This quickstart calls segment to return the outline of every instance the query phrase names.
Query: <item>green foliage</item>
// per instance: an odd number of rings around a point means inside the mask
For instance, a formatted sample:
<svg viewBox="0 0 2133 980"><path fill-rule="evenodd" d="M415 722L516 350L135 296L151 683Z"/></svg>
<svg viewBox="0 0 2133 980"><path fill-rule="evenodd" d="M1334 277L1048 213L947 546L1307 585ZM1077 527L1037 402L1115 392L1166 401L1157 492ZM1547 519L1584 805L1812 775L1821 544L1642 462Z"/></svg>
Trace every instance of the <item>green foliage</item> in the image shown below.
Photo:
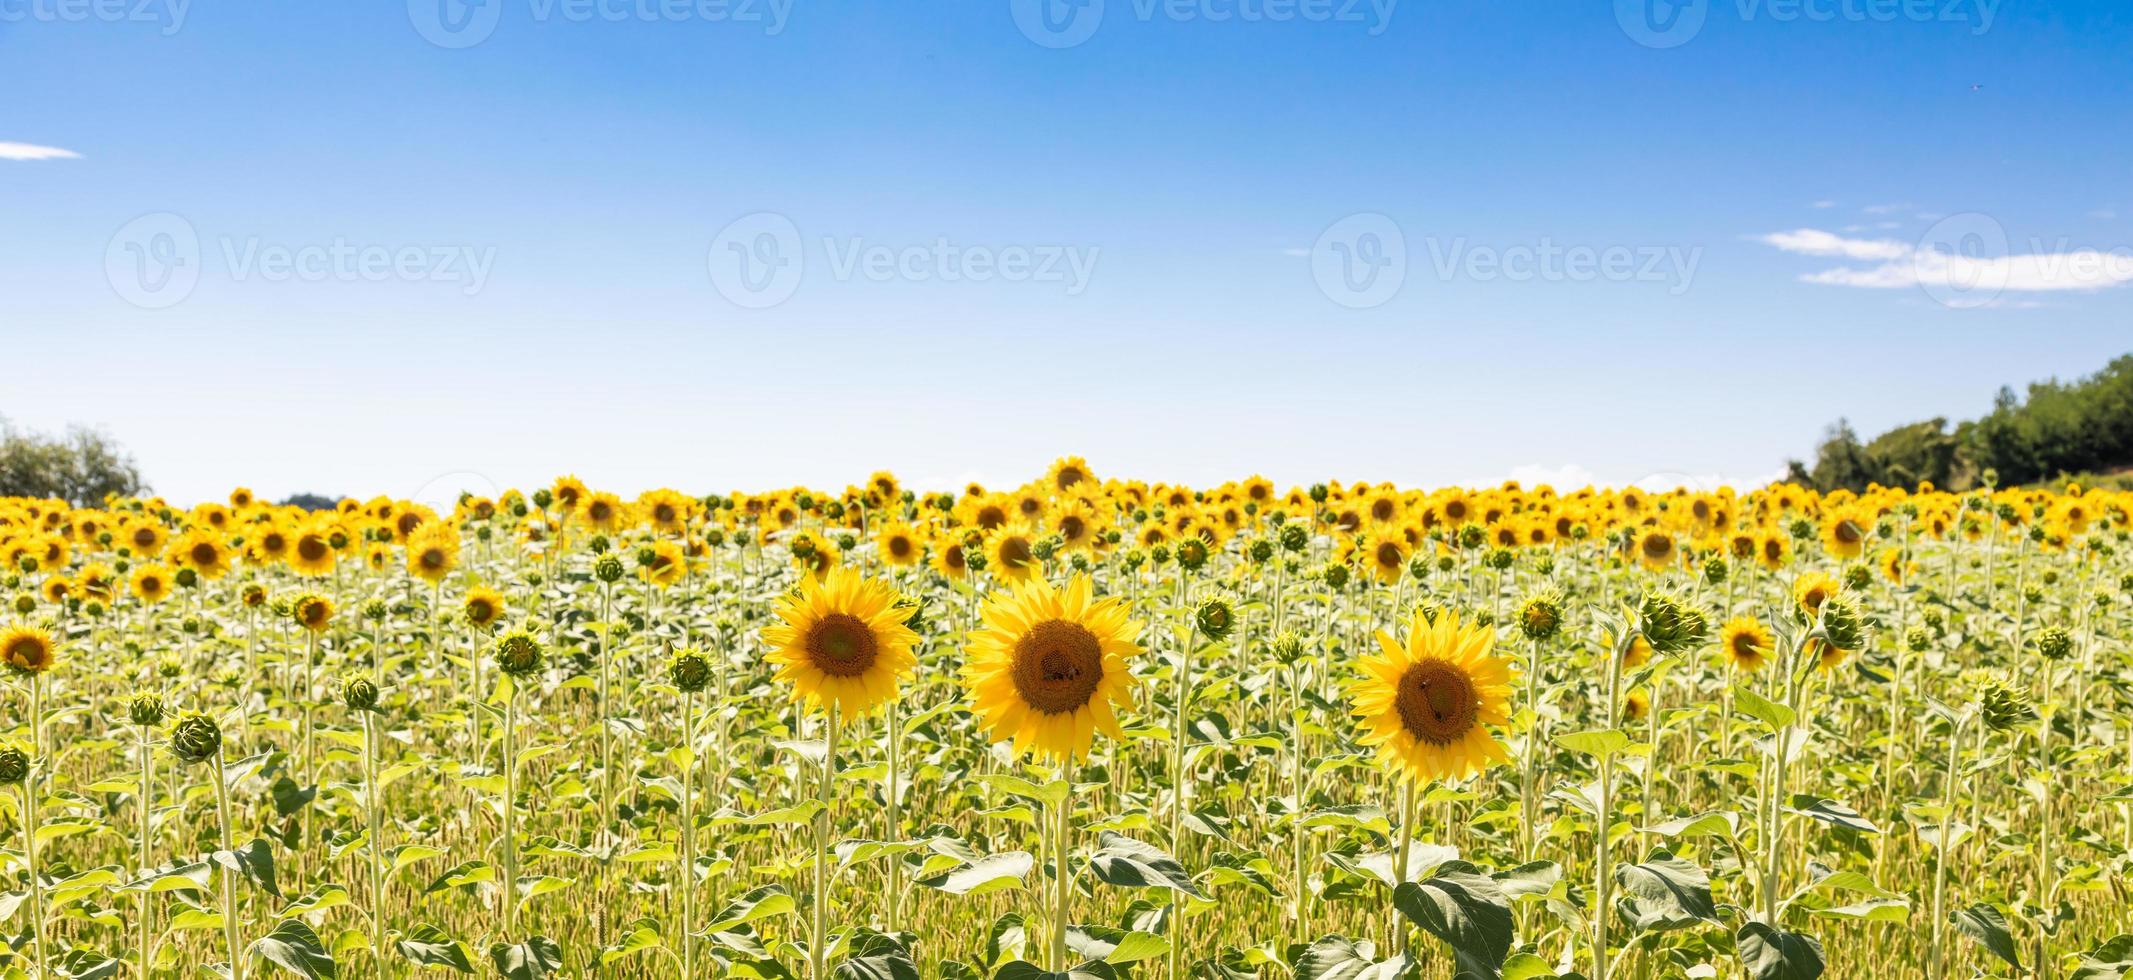
<svg viewBox="0 0 2133 980"><path fill-rule="evenodd" d="M138 496L148 490L132 458L109 436L95 429L73 427L63 439L20 430L0 416L0 497L58 498L77 506L101 506L109 495Z"/></svg>

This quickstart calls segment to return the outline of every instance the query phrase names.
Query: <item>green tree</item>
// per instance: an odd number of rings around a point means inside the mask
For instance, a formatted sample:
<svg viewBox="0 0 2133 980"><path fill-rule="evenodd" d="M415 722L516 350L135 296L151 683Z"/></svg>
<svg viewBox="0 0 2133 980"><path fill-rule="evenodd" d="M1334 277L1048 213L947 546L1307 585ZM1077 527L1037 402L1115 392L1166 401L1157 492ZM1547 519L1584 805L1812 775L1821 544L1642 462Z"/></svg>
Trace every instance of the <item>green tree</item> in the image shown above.
<svg viewBox="0 0 2133 980"><path fill-rule="evenodd" d="M132 458L108 435L96 429L72 426L62 439L21 430L0 416L0 498L9 496L63 499L76 506L100 506L109 495L137 496L147 489Z"/></svg>

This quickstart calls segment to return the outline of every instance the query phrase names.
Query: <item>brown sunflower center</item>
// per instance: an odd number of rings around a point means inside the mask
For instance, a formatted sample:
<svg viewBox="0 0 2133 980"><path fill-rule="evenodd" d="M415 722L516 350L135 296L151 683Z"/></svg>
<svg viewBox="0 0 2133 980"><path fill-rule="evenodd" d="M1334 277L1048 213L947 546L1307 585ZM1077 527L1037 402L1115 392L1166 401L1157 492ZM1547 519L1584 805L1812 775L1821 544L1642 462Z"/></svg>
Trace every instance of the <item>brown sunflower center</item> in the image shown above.
<svg viewBox="0 0 2133 980"><path fill-rule="evenodd" d="M988 505L978 510L976 517L976 522L981 529L989 530L1005 523L1007 519L1007 515L1004 509L994 505Z"/></svg>
<svg viewBox="0 0 2133 980"><path fill-rule="evenodd" d="M1055 485L1060 489L1067 489L1079 483L1084 479L1084 475L1079 469L1072 467L1066 467L1061 469L1057 477Z"/></svg>
<svg viewBox="0 0 2133 980"><path fill-rule="evenodd" d="M1732 646L1734 655L1737 660L1750 661L1759 659L1761 654L1760 641L1758 637L1749 633L1743 633L1734 637Z"/></svg>
<svg viewBox="0 0 2133 980"><path fill-rule="evenodd" d="M1001 542L998 549L998 555L1003 565L1018 568L1029 564L1033 556L1030 543L1020 536L1011 536Z"/></svg>
<svg viewBox="0 0 2133 980"><path fill-rule="evenodd" d="M1381 567L1389 569L1396 569L1401 565L1402 557L1399 547L1391 542L1383 542L1378 545L1375 551L1376 562Z"/></svg>
<svg viewBox="0 0 2133 980"><path fill-rule="evenodd" d="M1838 523L1835 529L1835 536L1839 542L1846 544L1855 544L1863 540L1863 532L1853 521L1845 520Z"/></svg>
<svg viewBox="0 0 2133 980"><path fill-rule="evenodd" d="M900 535L889 538L888 549L893 556L900 558L908 556L913 548L911 540Z"/></svg>
<svg viewBox="0 0 2133 980"><path fill-rule="evenodd" d="M42 642L33 637L23 637L10 644L6 651L5 660L12 665L27 669L33 669L43 665L48 652Z"/></svg>
<svg viewBox="0 0 2133 980"><path fill-rule="evenodd" d="M445 567L447 563L447 557L443 550L436 548L424 549L420 556L420 563L424 568L433 570Z"/></svg>
<svg viewBox="0 0 2133 980"><path fill-rule="evenodd" d="M1077 515L1067 515L1061 518L1059 525L1062 537L1069 541L1076 541L1082 538L1086 530L1086 523Z"/></svg>
<svg viewBox="0 0 2133 980"><path fill-rule="evenodd" d="M492 619L496 613L493 603L485 598L479 598L468 601L468 612L471 619L477 623L485 623Z"/></svg>
<svg viewBox="0 0 2133 980"><path fill-rule="evenodd" d="M217 549L210 543L202 542L194 545L190 551L190 556L194 564L201 566L210 566L217 562L219 555Z"/></svg>
<svg viewBox="0 0 2133 980"><path fill-rule="evenodd" d="M1371 506L1371 515L1374 520L1381 521L1389 521L1395 514L1395 505L1393 501L1381 499L1373 502Z"/></svg>
<svg viewBox="0 0 2133 980"><path fill-rule="evenodd" d="M135 532L133 536L134 543L139 547L147 547L153 544L155 540L155 533L151 530L145 528Z"/></svg>
<svg viewBox="0 0 2133 980"><path fill-rule="evenodd" d="M1053 714L1077 711L1091 701L1103 676L1102 648L1095 635L1079 623L1054 619L1035 624L1016 643L1013 652L1013 679L1020 698L1039 712Z"/></svg>
<svg viewBox="0 0 2133 980"><path fill-rule="evenodd" d="M1479 703L1473 682L1464 671L1450 662L1438 659L1425 659L1410 666L1400 679L1395 704L1407 733L1419 740L1441 746L1457 741L1473 728L1478 719Z"/></svg>
<svg viewBox="0 0 2133 980"><path fill-rule="evenodd" d="M1665 558L1672 552L1673 544L1671 537L1655 534L1646 537L1643 542L1642 547L1644 554L1650 558Z"/></svg>
<svg viewBox="0 0 2133 980"><path fill-rule="evenodd" d="M961 569L967 566L961 545L951 545L942 550L944 563L951 569Z"/></svg>
<svg viewBox="0 0 2133 980"><path fill-rule="evenodd" d="M326 557L328 546L321 538L307 536L299 540L296 550L300 558L306 561L319 561Z"/></svg>
<svg viewBox="0 0 2133 980"><path fill-rule="evenodd" d="M831 613L815 623L806 635L804 646L811 664L827 675L838 677L850 677L864 674L874 663L878 654L878 646L874 633L861 619L845 613Z"/></svg>

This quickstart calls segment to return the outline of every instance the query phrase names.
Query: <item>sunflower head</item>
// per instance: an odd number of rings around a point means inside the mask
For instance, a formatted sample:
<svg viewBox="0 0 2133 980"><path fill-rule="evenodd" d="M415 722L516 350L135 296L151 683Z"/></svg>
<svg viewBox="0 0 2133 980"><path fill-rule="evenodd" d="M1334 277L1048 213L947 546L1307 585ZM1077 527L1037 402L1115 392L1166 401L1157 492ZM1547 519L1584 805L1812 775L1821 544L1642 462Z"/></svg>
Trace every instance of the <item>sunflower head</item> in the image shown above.
<svg viewBox="0 0 2133 980"><path fill-rule="evenodd" d="M1753 617L1743 616L1729 620L1721 630L1721 654L1725 663L1737 670L1754 671L1762 668L1770 656L1774 641L1771 632Z"/></svg>
<svg viewBox="0 0 2133 980"><path fill-rule="evenodd" d="M702 691L712 679L713 669L709 658L700 651L692 648L684 648L674 652L667 665L669 678L680 691L691 694Z"/></svg>
<svg viewBox="0 0 2133 980"><path fill-rule="evenodd" d="M1116 597L1096 598L1089 577L1076 574L1062 590L1041 579L1031 579L1011 592L995 592L983 607L983 627L972 633L962 677L981 723L994 741L1012 741L1016 750L1053 760L1070 761L1087 756L1096 730L1121 738L1115 707L1129 704L1134 681L1126 661L1139 653L1140 624L1130 620L1127 607Z"/></svg>
<svg viewBox="0 0 2133 980"><path fill-rule="evenodd" d="M32 763L32 757L30 749L22 743L9 739L0 742L0 785L10 786L20 784L28 777Z"/></svg>
<svg viewBox="0 0 2133 980"><path fill-rule="evenodd" d="M222 730L213 717L199 712L190 712L178 719L171 730L170 743L173 753L186 764L195 764L212 760L218 756L222 745Z"/></svg>
<svg viewBox="0 0 2133 980"><path fill-rule="evenodd" d="M376 684L370 677L360 674L351 674L343 679L339 691L343 703L351 710L362 712L375 711L380 692Z"/></svg>
<svg viewBox="0 0 2133 980"><path fill-rule="evenodd" d="M501 618L505 609L503 596L492 588L476 587L469 590L462 604L463 620L472 627L485 630L495 625Z"/></svg>
<svg viewBox="0 0 2133 980"><path fill-rule="evenodd" d="M540 671L546 664L545 649L537 637L530 631L521 629L508 632L494 641L491 648L491 654L499 670L514 678L526 676Z"/></svg>
<svg viewBox="0 0 2133 980"><path fill-rule="evenodd" d="M13 671L20 674L39 674L49 669L54 661L54 646L50 633L41 628L17 624L0 633L0 659Z"/></svg>
<svg viewBox="0 0 2133 980"><path fill-rule="evenodd" d="M919 638L904 622L908 612L898 604L899 593L885 580L867 578L850 568L834 567L817 577L805 578L799 588L781 598L774 611L780 622L763 629L763 641L773 648L766 658L775 665L777 678L793 686L794 694L820 710L832 705L845 715L860 715L896 698L900 682L917 666L912 648Z"/></svg>
<svg viewBox="0 0 2133 980"><path fill-rule="evenodd" d="M290 602L290 616L303 628L313 633L323 632L330 623L336 611L331 600L323 595L315 593L303 593Z"/></svg>
<svg viewBox="0 0 2133 980"><path fill-rule="evenodd" d="M139 692L132 695L128 702L128 718L133 724L148 728L153 728L160 725L166 716L167 710L165 703L160 695L154 692Z"/></svg>
<svg viewBox="0 0 2133 980"><path fill-rule="evenodd" d="M1404 640L1383 631L1377 632L1379 651L1361 660L1362 677L1350 687L1353 712L1363 723L1362 743L1375 748L1381 762L1402 777L1418 782L1465 778L1509 757L1487 726L1507 724L1512 675L1508 662L1492 654L1495 630L1462 622L1457 613L1446 610L1433 620L1418 614L1410 620Z"/></svg>

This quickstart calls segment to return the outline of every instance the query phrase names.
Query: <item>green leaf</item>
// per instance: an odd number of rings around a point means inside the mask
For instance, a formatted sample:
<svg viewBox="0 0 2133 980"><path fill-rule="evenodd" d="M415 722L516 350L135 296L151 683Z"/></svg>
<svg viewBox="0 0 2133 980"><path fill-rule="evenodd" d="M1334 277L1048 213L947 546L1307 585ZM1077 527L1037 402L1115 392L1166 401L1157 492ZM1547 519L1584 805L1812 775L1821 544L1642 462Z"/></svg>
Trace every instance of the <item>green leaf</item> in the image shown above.
<svg viewBox="0 0 2133 980"><path fill-rule="evenodd" d="M275 865L270 843L263 838L255 838L235 851L216 851L210 856L215 862L235 871L275 898L283 898L276 882Z"/></svg>
<svg viewBox="0 0 2133 980"><path fill-rule="evenodd" d="M707 933L729 932L741 926L774 916L789 914L795 909L795 901L782 885L771 884L758 887L727 904L703 931Z"/></svg>
<svg viewBox="0 0 2133 980"><path fill-rule="evenodd" d="M402 957L419 965L430 967L442 967L470 974L475 972L471 949L463 942L450 936L434 925L421 924L395 942L395 947Z"/></svg>
<svg viewBox="0 0 2133 980"><path fill-rule="evenodd" d="M350 900L349 892L342 886L337 884L323 884L290 903L278 913L277 918L284 918L316 912L348 904Z"/></svg>
<svg viewBox="0 0 2133 980"><path fill-rule="evenodd" d="M1328 854L1327 859L1344 870L1373 878L1389 887L1400 885L1396 852L1392 850L1368 852L1351 858L1338 853ZM1407 871L1405 880L1411 882L1423 880L1445 863L1459 859L1460 853L1457 847L1412 841L1409 847Z"/></svg>
<svg viewBox="0 0 2133 980"><path fill-rule="evenodd" d="M1137 962L1166 954L1170 948L1169 940L1148 932L1130 931L1121 937L1115 947L1104 958L1104 962L1115 965Z"/></svg>
<svg viewBox="0 0 2133 980"><path fill-rule="evenodd" d="M604 966L634 954L663 947L661 924L657 919L643 918L631 924L619 943L604 948L600 955L600 963Z"/></svg>
<svg viewBox="0 0 2133 980"><path fill-rule="evenodd" d="M1066 780L1053 780L1041 786L1029 780L1006 774L990 774L979 777L978 781L996 790L1048 806L1059 804L1067 798L1070 788Z"/></svg>
<svg viewBox="0 0 2133 980"><path fill-rule="evenodd" d="M1796 712L1789 706L1768 700L1746 686L1735 686L1733 690L1734 703L1737 708L1760 721L1773 732L1790 727L1796 719Z"/></svg>
<svg viewBox="0 0 2133 980"><path fill-rule="evenodd" d="M1821 944L1811 936L1779 930L1765 923L1752 921L1744 924L1735 935L1736 951L1745 973L1754 980L1814 980L1823 973L1824 965Z"/></svg>
<svg viewBox="0 0 2133 980"><path fill-rule="evenodd" d="M1786 808L1787 812L1812 818L1822 822L1867 834L1880 834L1879 829L1871 822L1862 817L1857 811L1845 804L1825 798L1807 795L1796 794L1791 797L1791 805Z"/></svg>
<svg viewBox="0 0 2133 980"><path fill-rule="evenodd" d="M2083 954L2069 980L2123 980L2133 973L2133 935L2120 934L2090 952Z"/></svg>
<svg viewBox="0 0 2133 980"><path fill-rule="evenodd" d="M831 974L839 980L921 980L918 969L907 953L898 951L849 958L837 964Z"/></svg>
<svg viewBox="0 0 2133 980"><path fill-rule="evenodd" d="M1098 878L1106 883L1127 887L1155 887L1166 888L1197 898L1205 897L1190 876L1176 859L1156 847L1106 830L1099 837L1099 850L1089 858L1092 869Z"/></svg>
<svg viewBox="0 0 2133 980"><path fill-rule="evenodd" d="M1406 980L1418 974L1418 963L1404 953L1383 961L1375 960L1375 947L1371 942L1350 940L1341 936L1329 936L1315 941L1297 960L1295 966L1295 980Z"/></svg>
<svg viewBox="0 0 2133 980"><path fill-rule="evenodd" d="M556 943L544 936L537 935L528 938L524 943L513 945L499 943L491 946L489 952L491 961L508 980L535 980L562 968L562 951Z"/></svg>
<svg viewBox="0 0 2133 980"><path fill-rule="evenodd" d="M914 884L956 895L979 895L1002 889L1018 887L1034 865L1034 857L1026 851L1012 851L982 857L976 862L949 873L919 879Z"/></svg>
<svg viewBox="0 0 2133 980"><path fill-rule="evenodd" d="M993 974L994 980L1117 980L1117 973L1109 966L1100 962L1088 962L1074 967L1065 972L1051 972L1023 960L1016 960L1005 965Z"/></svg>
<svg viewBox="0 0 2133 980"><path fill-rule="evenodd" d="M262 958L306 980L329 980L337 976L336 965L311 927L297 919L287 919L278 924L268 935L254 942L249 949L254 958Z"/></svg>
<svg viewBox="0 0 2133 980"><path fill-rule="evenodd" d="M1572 733L1556 736L1553 740L1556 745L1570 751L1599 757L1603 757L1619 753L1630 744L1630 736L1618 729L1599 729Z"/></svg>
<svg viewBox="0 0 2133 980"><path fill-rule="evenodd" d="M1676 857L1665 849L1654 850L1646 862L1621 866L1616 871L1616 878L1625 890L1625 903L1632 926L1640 932L1679 929L1705 922L1717 922L1717 912L1711 895L1709 876L1696 865Z"/></svg>
<svg viewBox="0 0 2133 980"><path fill-rule="evenodd" d="M432 881L424 890L425 895L433 894L455 888L470 889L486 884L493 884L497 881L494 867L483 861L468 861L451 868Z"/></svg>
<svg viewBox="0 0 2133 980"><path fill-rule="evenodd" d="M406 868L420 861L446 854L446 850L417 844L410 844L394 848L390 853L388 876L395 875Z"/></svg>
<svg viewBox="0 0 2133 980"><path fill-rule="evenodd" d="M574 879L555 876L539 875L541 876L521 876L514 885L521 908L537 897L565 889L574 883Z"/></svg>
<svg viewBox="0 0 2133 980"><path fill-rule="evenodd" d="M1472 866L1458 861L1428 880L1400 884L1394 894L1394 904L1401 914L1450 946L1462 971L1493 980L1499 975L1513 938L1513 919L1508 897L1500 885Z"/></svg>
<svg viewBox="0 0 2133 980"><path fill-rule="evenodd" d="M2004 914L1995 906L1980 902L1965 909L1954 910L1950 914L1950 919L1959 931L1975 940L1989 952L2019 971L2023 968Z"/></svg>
<svg viewBox="0 0 2133 980"><path fill-rule="evenodd" d="M1738 830L1740 815L1734 811L1711 811L1693 816L1671 820L1643 828L1644 832L1675 838L1690 838L1702 836L1719 836L1730 840L1735 838Z"/></svg>

